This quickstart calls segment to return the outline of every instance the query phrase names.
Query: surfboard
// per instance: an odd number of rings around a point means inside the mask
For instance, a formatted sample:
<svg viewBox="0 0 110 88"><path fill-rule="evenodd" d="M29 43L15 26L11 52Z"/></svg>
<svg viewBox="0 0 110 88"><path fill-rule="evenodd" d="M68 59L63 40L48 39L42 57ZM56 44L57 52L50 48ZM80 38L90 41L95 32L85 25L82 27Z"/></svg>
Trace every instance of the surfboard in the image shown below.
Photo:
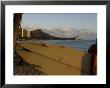
<svg viewBox="0 0 110 88"><path fill-rule="evenodd" d="M41 70L46 73L50 75L80 75L89 74L90 66L90 55L84 52L80 51L76 49L69 48L61 46L55 45L46 44L46 46L41 44L25 43L20 43L19 45L23 48L25 49L23 50L19 50L18 48L17 52L23 59L24 60L29 63L32 64L41 66L41 68L38 68Z"/></svg>

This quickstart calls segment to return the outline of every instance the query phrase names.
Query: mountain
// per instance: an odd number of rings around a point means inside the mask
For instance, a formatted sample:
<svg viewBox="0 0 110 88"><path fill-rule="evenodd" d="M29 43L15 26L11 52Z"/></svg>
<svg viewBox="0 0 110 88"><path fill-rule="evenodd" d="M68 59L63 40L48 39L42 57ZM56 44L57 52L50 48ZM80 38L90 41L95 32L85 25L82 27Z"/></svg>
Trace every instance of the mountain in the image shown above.
<svg viewBox="0 0 110 88"><path fill-rule="evenodd" d="M40 29L36 29L36 30L30 32L31 37L35 39L55 39L56 37L44 32Z"/></svg>
<svg viewBox="0 0 110 88"><path fill-rule="evenodd" d="M78 36L71 38L63 38L54 36L47 33L46 33L40 29L37 29L33 31L30 31L30 35L32 39L37 39L50 40L50 39L55 40L75 40L81 38Z"/></svg>

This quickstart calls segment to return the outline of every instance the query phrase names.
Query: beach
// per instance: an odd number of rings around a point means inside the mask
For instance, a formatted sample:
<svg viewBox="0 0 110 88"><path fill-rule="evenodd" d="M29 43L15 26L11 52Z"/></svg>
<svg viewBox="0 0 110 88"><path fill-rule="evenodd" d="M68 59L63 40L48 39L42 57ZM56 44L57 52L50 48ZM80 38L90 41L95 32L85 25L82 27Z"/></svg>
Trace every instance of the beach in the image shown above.
<svg viewBox="0 0 110 88"><path fill-rule="evenodd" d="M12 74L17 75L47 75L43 72L42 72L35 67L35 66L30 64L25 61L22 62L22 64L20 64L20 59L22 59L15 51L14 56L14 73Z"/></svg>
<svg viewBox="0 0 110 88"><path fill-rule="evenodd" d="M20 46L21 46L27 49L28 50L18 50L17 53L22 57L25 62L29 64L28 66L26 64L25 66L27 67L22 66L22 69L23 67L26 71L26 67L27 69L28 68L27 70L30 72L30 73L26 72L21 72L20 74L22 73L26 75L30 74L31 73L33 73L30 75L36 74L36 75L44 73L50 75L74 75L89 74L89 67L90 59L88 54L84 52L77 49L69 48L61 45L61 46L53 44L48 44L42 43L44 44L27 43L21 43ZM16 75L17 74L17 70L15 70L21 68L19 67L15 67L14 71ZM33 69L35 70L31 72L31 70ZM41 68L38 67L39 65ZM85 65L83 64L86 63ZM36 69L37 68L37 71Z"/></svg>

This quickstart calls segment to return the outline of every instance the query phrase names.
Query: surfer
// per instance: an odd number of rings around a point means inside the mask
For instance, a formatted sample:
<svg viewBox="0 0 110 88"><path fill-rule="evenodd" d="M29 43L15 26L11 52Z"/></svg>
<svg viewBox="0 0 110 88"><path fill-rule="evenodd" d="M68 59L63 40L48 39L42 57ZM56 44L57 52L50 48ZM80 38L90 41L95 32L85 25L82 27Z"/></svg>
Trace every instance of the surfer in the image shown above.
<svg viewBox="0 0 110 88"><path fill-rule="evenodd" d="M90 74L92 75L96 75L97 73L97 40L96 38L96 43L92 45L91 46L88 50L88 53L90 53L91 57L90 70Z"/></svg>

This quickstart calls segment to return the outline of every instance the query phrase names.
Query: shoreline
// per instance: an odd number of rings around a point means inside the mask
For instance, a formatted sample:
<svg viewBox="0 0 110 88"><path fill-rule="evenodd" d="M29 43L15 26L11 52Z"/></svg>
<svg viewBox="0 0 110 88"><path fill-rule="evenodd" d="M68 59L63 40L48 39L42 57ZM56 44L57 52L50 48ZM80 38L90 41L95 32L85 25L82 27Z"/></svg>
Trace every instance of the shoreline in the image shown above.
<svg viewBox="0 0 110 88"><path fill-rule="evenodd" d="M40 42L47 44L57 45L55 46L59 45L57 46L63 46L69 48L77 49L81 51L88 52L88 50L93 43L94 45L95 41L93 40L82 40L84 41L80 40L71 41L69 40L28 40L24 41L18 41L18 43L22 42L21 43L25 42L23 43L27 42L25 43L31 43L40 44ZM90 42L89 43L89 41L90 41Z"/></svg>

